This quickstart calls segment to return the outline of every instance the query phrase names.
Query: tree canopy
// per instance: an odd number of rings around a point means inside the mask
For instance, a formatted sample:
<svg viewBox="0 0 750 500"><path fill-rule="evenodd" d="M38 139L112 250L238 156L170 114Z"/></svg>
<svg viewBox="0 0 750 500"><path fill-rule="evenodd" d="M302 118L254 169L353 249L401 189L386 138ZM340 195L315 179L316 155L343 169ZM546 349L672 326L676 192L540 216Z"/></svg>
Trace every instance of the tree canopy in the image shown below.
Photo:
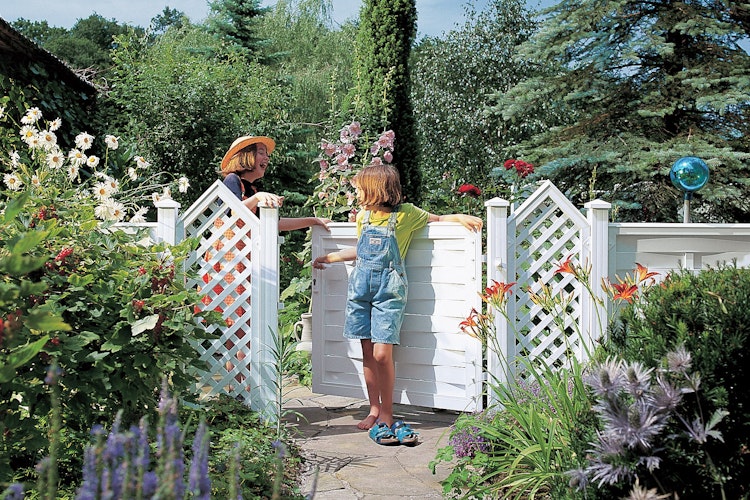
<svg viewBox="0 0 750 500"><path fill-rule="evenodd" d="M528 78L497 97L497 103L489 111L512 124L532 120L534 110L551 105L564 120L523 142L521 149L546 167L542 172L578 203L595 196L617 204L619 219L642 221L676 221L682 194L670 185L669 171L674 161L683 156L701 156L712 168L710 184L695 195L695 221L749 221L748 139L748 101L750 97L750 57L740 44L747 34L741 20L746 19L738 8L726 9L724 3L703 0L671 1L616 0L605 2L594 0L564 0L547 11L541 30L519 49L519 57L538 65L561 67L559 72Z"/></svg>

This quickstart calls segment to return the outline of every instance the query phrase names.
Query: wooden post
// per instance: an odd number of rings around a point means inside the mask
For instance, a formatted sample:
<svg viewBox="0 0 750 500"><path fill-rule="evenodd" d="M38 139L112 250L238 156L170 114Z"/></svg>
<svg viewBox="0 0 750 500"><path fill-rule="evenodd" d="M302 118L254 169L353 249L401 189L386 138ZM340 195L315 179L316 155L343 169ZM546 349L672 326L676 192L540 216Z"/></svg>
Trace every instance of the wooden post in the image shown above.
<svg viewBox="0 0 750 500"><path fill-rule="evenodd" d="M588 202L584 206L587 210L587 219L590 229L590 243L588 247L588 260L591 265L590 286L594 296L588 309L587 327L583 331L589 333L584 338L590 353L593 348L594 343L606 334L607 324L607 295L601 287L602 280L608 276L609 239L609 210L612 204L598 199Z"/></svg>
<svg viewBox="0 0 750 500"><path fill-rule="evenodd" d="M485 202L487 210L487 281L493 280L506 283L513 280L514 276L508 276L509 266L509 259L514 257L508 253L508 213L511 202L498 198L494 198ZM495 312L494 322L496 337L494 341L488 339L487 365L488 375L493 383L503 384L513 379L512 361L515 356L515 330L501 313ZM513 318L515 313L514 303L510 300L507 304L509 318ZM490 391L489 398L494 397L494 392ZM496 352L499 348L503 352Z"/></svg>
<svg viewBox="0 0 750 500"><path fill-rule="evenodd" d="M179 214L180 203L170 198L154 201L154 205L157 209L157 220L156 237L158 242L165 242L171 245L176 244L184 239L184 229Z"/></svg>

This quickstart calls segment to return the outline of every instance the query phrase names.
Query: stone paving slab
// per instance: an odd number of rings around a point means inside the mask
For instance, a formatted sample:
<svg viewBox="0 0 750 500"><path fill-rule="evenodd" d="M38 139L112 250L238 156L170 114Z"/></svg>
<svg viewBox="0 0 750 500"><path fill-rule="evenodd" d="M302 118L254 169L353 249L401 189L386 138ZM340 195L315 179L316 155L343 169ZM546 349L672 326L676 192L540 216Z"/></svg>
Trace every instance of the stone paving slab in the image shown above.
<svg viewBox="0 0 750 500"><path fill-rule="evenodd" d="M443 498L441 482L450 472L448 464L440 464L434 475L427 465L435 458L438 449L447 444L449 428L458 416L457 412L402 405L395 405L394 412L397 418L402 418L420 434L420 442L415 446L383 446L375 444L369 437L367 432L356 428L356 424L367 415L369 408L367 400L336 396L313 394L308 387L293 385L286 391L284 408L286 412L285 420L292 431L297 433L296 441L305 460L304 475L301 488L304 493L315 491L313 498L322 500L381 499L418 499Z"/></svg>

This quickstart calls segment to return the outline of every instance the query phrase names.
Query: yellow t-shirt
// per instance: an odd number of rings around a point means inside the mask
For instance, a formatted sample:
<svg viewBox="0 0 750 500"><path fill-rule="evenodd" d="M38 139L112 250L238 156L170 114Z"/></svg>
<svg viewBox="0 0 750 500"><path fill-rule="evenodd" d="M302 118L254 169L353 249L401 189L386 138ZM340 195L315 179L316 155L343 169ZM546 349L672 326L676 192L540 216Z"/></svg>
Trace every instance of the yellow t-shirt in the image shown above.
<svg viewBox="0 0 750 500"><path fill-rule="evenodd" d="M405 259L407 252L413 237L413 233L425 226L428 222L429 216L428 212L410 203L402 203L398 208L395 236L396 238L402 260ZM377 226L387 226L390 214L386 214L385 217L376 217L371 211L370 218L370 224ZM357 237L361 235L365 210L361 210L357 215L356 221L357 225Z"/></svg>

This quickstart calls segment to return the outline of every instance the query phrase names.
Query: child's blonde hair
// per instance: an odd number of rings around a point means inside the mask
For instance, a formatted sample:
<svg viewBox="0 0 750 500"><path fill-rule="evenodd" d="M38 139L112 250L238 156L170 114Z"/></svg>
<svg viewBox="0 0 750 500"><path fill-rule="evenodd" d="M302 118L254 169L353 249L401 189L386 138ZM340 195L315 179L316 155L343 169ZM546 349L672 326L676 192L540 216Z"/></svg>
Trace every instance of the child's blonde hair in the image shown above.
<svg viewBox="0 0 750 500"><path fill-rule="evenodd" d="M257 144L253 144L233 155L225 164L221 171L222 175L225 177L230 173L238 173L244 171L253 171L255 168L255 160L257 148Z"/></svg>
<svg viewBox="0 0 750 500"><path fill-rule="evenodd" d="M372 164L363 169L355 175L351 182L356 187L360 189L361 193L361 197L358 201L364 206L380 206L394 208L402 202L402 191L399 173L397 169L391 165L379 164L380 165Z"/></svg>

